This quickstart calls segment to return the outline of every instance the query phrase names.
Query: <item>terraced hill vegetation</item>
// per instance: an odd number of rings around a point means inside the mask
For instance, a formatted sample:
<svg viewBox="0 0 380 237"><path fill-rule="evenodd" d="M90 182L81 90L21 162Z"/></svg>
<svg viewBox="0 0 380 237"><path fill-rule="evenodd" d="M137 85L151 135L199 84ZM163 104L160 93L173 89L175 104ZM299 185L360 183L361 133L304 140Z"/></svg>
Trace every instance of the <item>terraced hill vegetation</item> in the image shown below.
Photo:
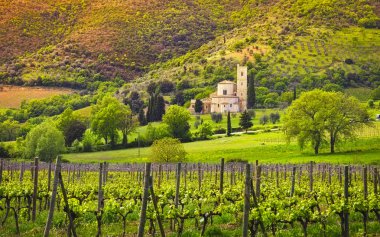
<svg viewBox="0 0 380 237"><path fill-rule="evenodd" d="M12 1L1 6L3 13L10 9L15 9L5 15L0 23L3 30L0 45L1 51L2 73L1 78L10 83L20 83L49 85L54 84L72 87L84 87L86 81L99 80L109 80L118 77L125 80L130 80L148 68L151 63L163 61L182 55L189 51L197 48L224 32L238 25L230 15L234 12L240 10L242 5L237 1L180 1L176 0L164 1L141 1L137 0L119 1L89 0L79 1L73 0L61 1L51 0L47 2L23 1Z"/></svg>
<svg viewBox="0 0 380 237"><path fill-rule="evenodd" d="M378 87L380 76L379 63L380 41L380 32L378 28L378 17L379 5L368 1L364 2L348 1L278 1L268 6L267 11L262 11L251 21L244 26L229 32L204 46L177 59L173 59L166 63L157 65L156 71L152 71L143 77L142 81L156 80L162 78L193 81L191 84L210 86L223 79L234 79L234 70L236 63L247 63L255 80L256 86L265 87L268 92L275 92L280 95L284 92L292 90L295 86L301 90L308 90L318 87L342 90L348 87Z"/></svg>
<svg viewBox="0 0 380 237"><path fill-rule="evenodd" d="M329 80L333 81L334 74L350 74L349 79L360 85L363 81L373 84L379 80L378 58L380 41L379 29L379 4L376 0L360 1L351 0L347 1L265 0L234 1L174 0L159 1L155 0L143 1L138 0L116 1L95 0L35 1L15 0L1 3L0 38L0 82L8 84L22 84L94 89L97 84L92 82L105 80L124 81L131 81L141 76L140 81L154 80L166 78L171 80L190 79L213 86L218 80L234 77L233 68L237 62L244 63L251 60L266 80L260 83L274 90L276 82L283 81L287 87L290 82L300 82L299 78L308 75L314 81L313 75L331 75Z"/></svg>

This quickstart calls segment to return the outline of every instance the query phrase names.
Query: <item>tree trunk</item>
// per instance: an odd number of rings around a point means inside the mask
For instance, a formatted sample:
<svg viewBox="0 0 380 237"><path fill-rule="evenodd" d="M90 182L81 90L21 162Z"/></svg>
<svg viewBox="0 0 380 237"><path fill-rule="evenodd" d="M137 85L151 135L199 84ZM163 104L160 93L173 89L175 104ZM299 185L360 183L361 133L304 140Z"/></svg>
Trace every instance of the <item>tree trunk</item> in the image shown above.
<svg viewBox="0 0 380 237"><path fill-rule="evenodd" d="M335 152L335 148L334 150L335 146L335 137L336 136L332 135L330 137L330 152L333 153Z"/></svg>
<svg viewBox="0 0 380 237"><path fill-rule="evenodd" d="M316 155L318 155L319 151L319 142L317 142L317 143L314 147L315 156Z"/></svg>
<svg viewBox="0 0 380 237"><path fill-rule="evenodd" d="M123 147L125 147L126 149L128 142L127 134L123 132L123 136L122 143Z"/></svg>

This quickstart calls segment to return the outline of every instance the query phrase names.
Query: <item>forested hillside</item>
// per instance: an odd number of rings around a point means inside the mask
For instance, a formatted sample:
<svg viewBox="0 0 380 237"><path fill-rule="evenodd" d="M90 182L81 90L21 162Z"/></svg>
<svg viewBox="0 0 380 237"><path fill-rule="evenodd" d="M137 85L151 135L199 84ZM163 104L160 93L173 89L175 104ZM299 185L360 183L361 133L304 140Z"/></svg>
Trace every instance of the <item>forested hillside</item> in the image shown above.
<svg viewBox="0 0 380 237"><path fill-rule="evenodd" d="M221 78L233 78L233 66L238 62L242 63L250 61L256 65L260 62L264 63L257 69L266 79L267 87L274 89L274 83L270 81L283 81L287 85L290 78L325 74L327 75L352 73L349 80L357 83L361 81L356 74L368 81L378 81L379 69L375 67L379 61L380 36L379 29L379 13L380 5L376 0L360 1L320 0L316 1L298 0L249 0L245 1L189 0L167 0L163 1L151 0L126 0L122 1L110 0L44 0L12 0L0 2L0 83L33 85L56 86L91 89L94 81L130 81L140 77L140 81L168 78L172 80L189 79L208 84L213 84ZM370 74L364 77L362 70Z"/></svg>

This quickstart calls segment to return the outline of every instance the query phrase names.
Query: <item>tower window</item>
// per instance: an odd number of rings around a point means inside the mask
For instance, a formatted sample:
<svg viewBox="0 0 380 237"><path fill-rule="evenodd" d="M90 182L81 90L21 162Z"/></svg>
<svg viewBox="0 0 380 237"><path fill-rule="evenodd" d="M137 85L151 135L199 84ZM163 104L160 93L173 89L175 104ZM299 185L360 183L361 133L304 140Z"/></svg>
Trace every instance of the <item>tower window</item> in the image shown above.
<svg viewBox="0 0 380 237"><path fill-rule="evenodd" d="M241 72L241 76L243 77L244 76L244 72Z"/></svg>
<svg viewBox="0 0 380 237"><path fill-rule="evenodd" d="M241 93L241 96L243 96L243 93Z"/></svg>
<svg viewBox="0 0 380 237"><path fill-rule="evenodd" d="M232 107L232 104L230 104L230 107Z"/></svg>
<svg viewBox="0 0 380 237"><path fill-rule="evenodd" d="M220 107L219 103L218 105L218 109Z"/></svg>
<svg viewBox="0 0 380 237"><path fill-rule="evenodd" d="M225 105L224 106L225 108Z"/></svg>
<svg viewBox="0 0 380 237"><path fill-rule="evenodd" d="M241 82L242 87L243 86L243 82Z"/></svg>
<svg viewBox="0 0 380 237"><path fill-rule="evenodd" d="M223 90L223 95L227 95L227 90Z"/></svg>

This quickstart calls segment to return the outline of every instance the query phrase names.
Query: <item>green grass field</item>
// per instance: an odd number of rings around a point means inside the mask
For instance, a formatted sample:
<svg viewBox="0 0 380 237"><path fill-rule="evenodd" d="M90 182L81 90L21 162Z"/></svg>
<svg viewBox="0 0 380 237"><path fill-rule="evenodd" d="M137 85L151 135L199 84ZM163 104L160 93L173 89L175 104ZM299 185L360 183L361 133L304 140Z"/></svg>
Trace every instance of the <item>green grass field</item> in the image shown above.
<svg viewBox="0 0 380 237"><path fill-rule="evenodd" d="M242 159L250 161L259 160L264 163L305 163L309 161L321 162L344 163L380 164L380 137L373 133L374 137L369 134L363 134L362 138L346 142L338 145L336 154L328 154L329 147L326 145L322 147L320 155L314 155L311 149L307 148L301 151L296 142L294 141L287 143L282 132L269 132L271 133L247 134L237 135L230 137L220 136L212 140L184 143L185 150L188 154L187 158L189 162L218 162L220 158L233 159ZM148 161L150 155L150 147L140 148L134 148L121 150L87 153L80 153L66 154L62 157L71 162L98 162L102 161L113 162L144 162Z"/></svg>

